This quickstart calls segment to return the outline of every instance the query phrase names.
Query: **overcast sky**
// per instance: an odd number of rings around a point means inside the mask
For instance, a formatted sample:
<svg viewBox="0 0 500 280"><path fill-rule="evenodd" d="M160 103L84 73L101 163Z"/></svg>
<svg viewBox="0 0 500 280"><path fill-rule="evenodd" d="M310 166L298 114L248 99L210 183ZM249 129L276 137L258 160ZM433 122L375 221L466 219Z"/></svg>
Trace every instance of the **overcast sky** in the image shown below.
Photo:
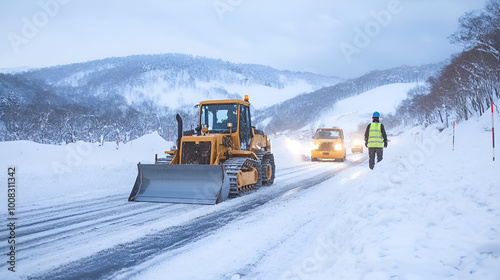
<svg viewBox="0 0 500 280"><path fill-rule="evenodd" d="M353 78L375 69L383 69L404 65L416 65L442 61L461 50L460 46L451 45L447 38L457 29L459 17L468 11L482 9L487 0L265 0L140 0L36 0L28 1L0 0L0 68L21 67L41 67L136 54L183 53L222 59L234 62L261 64L284 70L303 71L346 78Z"/></svg>

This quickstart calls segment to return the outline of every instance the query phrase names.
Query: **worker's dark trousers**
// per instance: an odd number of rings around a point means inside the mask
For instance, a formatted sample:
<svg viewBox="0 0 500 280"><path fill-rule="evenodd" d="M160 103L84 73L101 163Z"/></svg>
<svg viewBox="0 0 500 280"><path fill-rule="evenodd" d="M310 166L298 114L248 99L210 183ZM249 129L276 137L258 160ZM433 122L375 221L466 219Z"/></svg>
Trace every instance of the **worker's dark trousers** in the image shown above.
<svg viewBox="0 0 500 280"><path fill-rule="evenodd" d="M383 148L368 148L369 158L369 168L372 169L374 168L375 162L375 153L377 157L377 162L380 162L383 158Z"/></svg>

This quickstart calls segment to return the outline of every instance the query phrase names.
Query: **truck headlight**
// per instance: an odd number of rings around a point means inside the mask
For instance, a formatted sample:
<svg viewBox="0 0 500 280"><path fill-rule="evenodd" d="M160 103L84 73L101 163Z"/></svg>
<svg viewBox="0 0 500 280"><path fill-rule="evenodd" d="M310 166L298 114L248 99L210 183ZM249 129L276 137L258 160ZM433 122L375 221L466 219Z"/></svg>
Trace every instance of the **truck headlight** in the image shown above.
<svg viewBox="0 0 500 280"><path fill-rule="evenodd" d="M357 139L355 140L354 140L352 144L354 145L352 146L362 146L363 144L363 142L361 140Z"/></svg>
<svg viewBox="0 0 500 280"><path fill-rule="evenodd" d="M342 150L342 144L335 144L335 148L334 146L335 151L339 151Z"/></svg>

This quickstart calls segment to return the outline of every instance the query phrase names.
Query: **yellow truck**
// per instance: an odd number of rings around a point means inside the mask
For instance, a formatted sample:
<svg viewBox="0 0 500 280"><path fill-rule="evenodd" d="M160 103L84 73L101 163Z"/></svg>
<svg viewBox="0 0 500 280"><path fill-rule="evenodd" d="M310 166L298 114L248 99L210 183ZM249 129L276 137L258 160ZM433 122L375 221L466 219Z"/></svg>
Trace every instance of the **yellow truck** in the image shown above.
<svg viewBox="0 0 500 280"><path fill-rule="evenodd" d="M360 137L356 137L352 139L351 140L351 151L353 154L356 153L363 153L364 142L362 138Z"/></svg>
<svg viewBox="0 0 500 280"><path fill-rule="evenodd" d="M313 138L313 148L311 151L311 161L326 160L333 160L342 162L346 160L346 149L345 147L343 130L337 127L330 128L318 128Z"/></svg>

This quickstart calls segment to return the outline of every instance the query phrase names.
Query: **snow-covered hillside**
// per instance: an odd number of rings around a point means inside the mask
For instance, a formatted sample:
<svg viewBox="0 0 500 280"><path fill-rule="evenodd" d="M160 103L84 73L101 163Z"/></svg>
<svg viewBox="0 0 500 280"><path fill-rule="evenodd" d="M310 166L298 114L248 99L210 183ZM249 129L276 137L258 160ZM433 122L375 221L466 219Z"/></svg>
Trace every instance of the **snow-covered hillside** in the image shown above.
<svg viewBox="0 0 500 280"><path fill-rule="evenodd" d="M323 114L323 118L309 126L324 127L328 127L337 126L343 128L348 134L358 132L360 124L364 128L371 120L372 113L377 110L381 115L381 121L385 117L395 112L397 107L407 96L408 91L418 85L418 83L396 83L375 88L356 96L342 100L336 103L334 107L331 111Z"/></svg>
<svg viewBox="0 0 500 280"><path fill-rule="evenodd" d="M191 106L200 101L205 100L216 100L232 98L235 99L243 99L245 95L249 95L252 101L252 107L259 109L278 103L282 102L299 94L311 92L320 88L321 86L313 84L306 80L300 79L292 79L282 76L280 80L282 84L278 87L261 84L254 81L246 81L247 78L241 75L237 75L227 72L227 76L217 80L207 81L199 80L188 75L186 73L176 76L177 81L173 81L166 73L157 72L147 73L141 79L140 85L126 86L123 93L129 105L134 104L139 104L145 100L153 101L156 105L167 107L174 110L186 106ZM185 83L186 79L190 83Z"/></svg>
<svg viewBox="0 0 500 280"><path fill-rule="evenodd" d="M39 69L19 75L29 80L40 80L53 87L58 95L67 95L84 100L89 97L93 97L101 99L115 95L119 98L124 98L128 105L135 107L145 102L153 102L156 106L165 107L176 110L186 106L192 106L202 100L236 98L243 98L245 94L252 95L254 101L253 106L260 108L274 104L303 93L313 91L326 86L331 86L343 80L341 78L324 76L311 73L280 70L262 65L232 63L217 59L188 55L171 53L158 55L141 55L111 58L87 62Z"/></svg>
<svg viewBox="0 0 500 280"><path fill-rule="evenodd" d="M423 84L431 77L440 71L444 63L438 63L411 67L407 66L398 67L390 69L372 71L360 77L342 82L332 86L322 88L312 92L300 95L262 110L257 110L254 115L256 123L272 133L277 133L289 130L295 131L311 124L320 124L318 121L331 115L334 108L338 111L335 115L347 114L368 104L372 107L368 101L374 102L380 110L385 110L388 106L392 112L394 103L399 103L401 97L392 102L392 95L395 90L399 90L402 94L406 95L406 90L412 84ZM373 92L352 101L347 101L354 104L346 104L337 105L337 103L345 99L362 94L373 89ZM410 84L407 87L400 84ZM397 85L401 85L399 89Z"/></svg>
<svg viewBox="0 0 500 280"><path fill-rule="evenodd" d="M96 142L102 139L112 142L118 132L128 139L134 139L156 131L164 138L177 133L175 115L180 114L183 118L193 120L195 112L192 108L201 101L224 99L243 99L248 94L254 110L278 103L298 95L336 84L343 79L304 72L294 72L276 69L262 65L232 63L220 60L179 54L164 54L160 55L141 55L106 59L38 69L14 74L0 74L0 104L2 108L0 115L0 141L21 140L32 140L36 142L54 144L82 140L88 142ZM193 128L191 122L185 122L185 131Z"/></svg>
<svg viewBox="0 0 500 280"><path fill-rule="evenodd" d="M378 111L381 115L381 122L383 123L385 117L395 113L397 107L403 100L407 98L408 91L420 84L418 83L398 83L381 86L352 97L344 99L336 103L331 109L324 112L317 112L318 117L316 122L312 122L298 130L285 132L286 135L290 135L294 138L305 139L305 143L311 138L317 128L324 127L338 127L343 129L347 143L353 138L362 137L367 124L371 121L371 117L374 111Z"/></svg>

